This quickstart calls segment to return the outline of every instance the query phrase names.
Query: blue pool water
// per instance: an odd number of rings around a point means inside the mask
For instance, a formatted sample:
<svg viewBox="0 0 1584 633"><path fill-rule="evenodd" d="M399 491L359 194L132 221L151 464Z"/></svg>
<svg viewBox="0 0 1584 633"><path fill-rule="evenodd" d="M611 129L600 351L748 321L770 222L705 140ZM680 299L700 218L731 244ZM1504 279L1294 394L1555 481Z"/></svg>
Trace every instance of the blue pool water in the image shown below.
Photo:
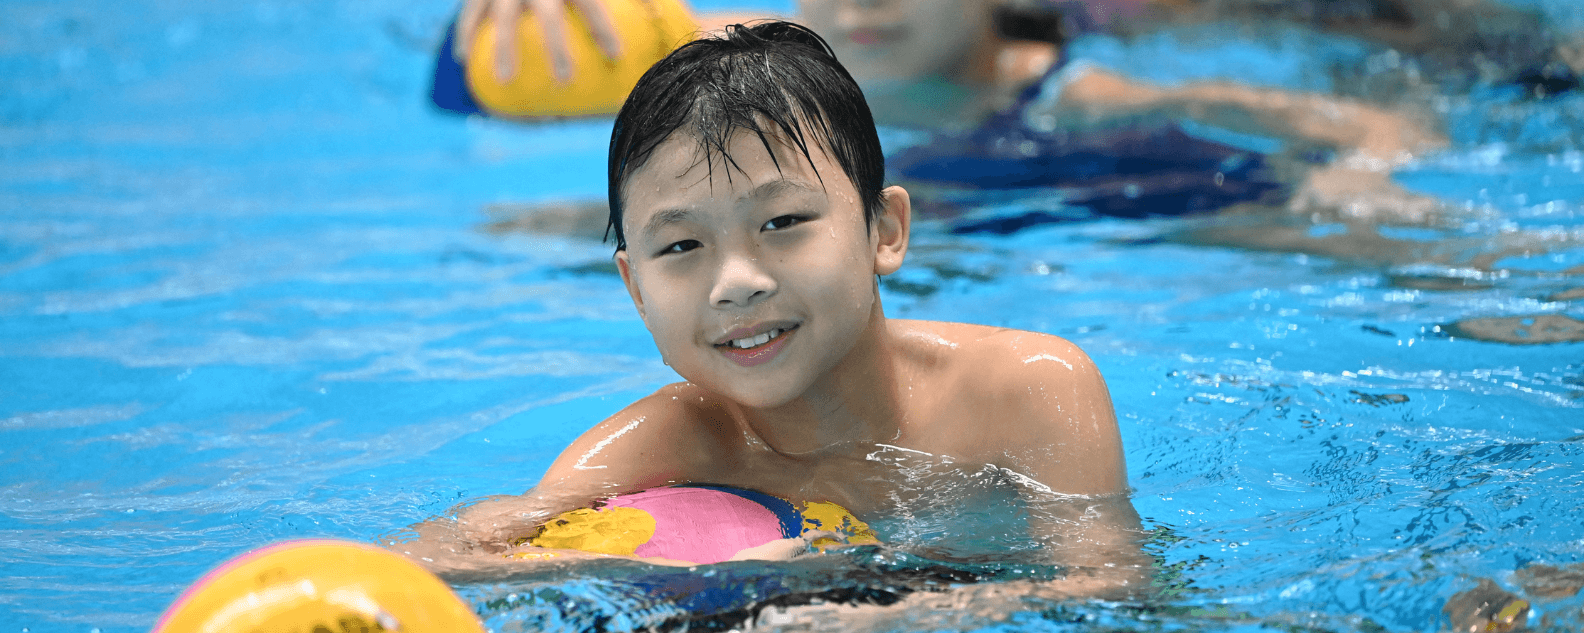
<svg viewBox="0 0 1584 633"><path fill-rule="evenodd" d="M522 126L441 116L421 100L431 50L451 6L420 0L210 3L187 0L64 3L6 0L0 22L0 631L145 631L183 588L220 561L270 542L321 535L372 541L477 496L525 491L573 436L635 398L672 379L607 266L610 247L573 238L487 233L485 205L601 196L606 122ZM939 225L920 226L909 266L884 289L891 316L967 321L1057 333L1081 344L1106 373L1121 420L1134 498L1169 590L1153 605L1067 602L985 593L977 610L881 610L860 622L814 608L759 619L760 630L1245 630L1259 627L1415 631L1447 627L1440 605L1484 577L1517 592L1519 567L1584 563L1584 344L1510 345L1448 335L1447 324L1484 317L1584 316L1584 299L1551 299L1584 284L1583 96L1527 101L1509 89L1485 87L1441 101L1454 146L1399 173L1399 183L1463 210L1445 225L1385 229L1386 237L1453 253L1420 262L1266 252L1175 240L1208 220L1094 221L1041 226L1009 236L955 235ZM458 589L498 630L637 628L678 614L647 585L698 582L746 600L887 582L946 564L925 558L930 546L972 540L973 520L893 526L921 548L866 551L783 567L728 568L701 579L619 566ZM1090 56L1163 82L1229 74L1275 86L1327 89L1302 63L1318 57L1374 54L1361 43L1213 45L1165 35L1136 42L1087 41ZM1536 599L1532 624L1566 630L1583 626L1580 598ZM955 562L954 574L1002 579L1051 573L1048 567ZM1275 56L1257 72L1244 70L1250 46ZM1541 5L1561 22L1584 23L1561 2ZM1346 230L1323 224L1300 229L1320 237ZM1491 257L1494 273L1468 262Z"/></svg>

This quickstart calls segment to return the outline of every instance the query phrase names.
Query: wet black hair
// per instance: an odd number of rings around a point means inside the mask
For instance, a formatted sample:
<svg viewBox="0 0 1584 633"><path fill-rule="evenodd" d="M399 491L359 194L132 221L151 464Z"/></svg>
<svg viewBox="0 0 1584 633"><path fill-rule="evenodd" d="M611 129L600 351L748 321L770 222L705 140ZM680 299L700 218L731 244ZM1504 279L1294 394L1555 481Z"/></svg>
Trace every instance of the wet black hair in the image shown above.
<svg viewBox="0 0 1584 633"><path fill-rule="evenodd" d="M732 136L741 129L755 133L776 161L771 142L792 142L812 164L810 142L824 148L854 184L864 208L866 227L882 211L883 199L884 159L872 115L859 87L823 39L806 27L785 21L764 21L746 25L730 25L722 32L685 44L651 67L640 79L617 116L610 144L608 170L610 212L607 239L614 232L617 251L627 248L622 223L624 205L622 188L626 180L647 161L654 149L681 129L697 138L702 160L712 166L717 154L733 169L735 164L727 149Z"/></svg>

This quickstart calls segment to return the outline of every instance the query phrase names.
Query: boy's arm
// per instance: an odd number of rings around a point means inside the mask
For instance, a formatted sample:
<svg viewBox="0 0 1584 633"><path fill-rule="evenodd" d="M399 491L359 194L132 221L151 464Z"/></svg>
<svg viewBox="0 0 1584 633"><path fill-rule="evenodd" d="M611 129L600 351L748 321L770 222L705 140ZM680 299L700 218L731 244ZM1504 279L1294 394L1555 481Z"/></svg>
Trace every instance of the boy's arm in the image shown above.
<svg viewBox="0 0 1584 633"><path fill-rule="evenodd" d="M437 517L412 526L408 534L380 542L383 546L410 559L448 582L469 582L487 580L504 580L517 575L539 573L544 564L599 558L598 554L569 550L551 550L527 546L512 547L505 544L480 541L466 529L470 519L489 514L495 504L505 504L514 510L523 508L523 499L515 497L496 497L455 512L455 516Z"/></svg>
<svg viewBox="0 0 1584 633"><path fill-rule="evenodd" d="M1091 359L1075 345L1056 336L1008 330L997 335L1002 344L997 351L999 371L986 373L1004 426L996 431L1002 448L996 464L1025 478L1020 488L1028 505L1030 535L1042 542L1052 561L1068 568L1066 578L1043 584L1041 591L1061 595L1116 597L1135 595L1149 586L1151 561L1141 550L1139 517L1129 501L1124 451L1107 386Z"/></svg>
<svg viewBox="0 0 1584 633"><path fill-rule="evenodd" d="M492 497L455 510L450 516L438 517L413 526L406 538L384 544L448 580L503 577L541 563L604 557L597 554L565 550L547 550L522 544L542 523L563 512L592 505L597 500L619 494L685 481L696 476L694 467L703 453L693 434L684 431L685 415L674 403L670 393L678 388L675 384L637 402L584 433L559 455L536 487L525 494ZM678 561L644 559L657 564L689 564Z"/></svg>

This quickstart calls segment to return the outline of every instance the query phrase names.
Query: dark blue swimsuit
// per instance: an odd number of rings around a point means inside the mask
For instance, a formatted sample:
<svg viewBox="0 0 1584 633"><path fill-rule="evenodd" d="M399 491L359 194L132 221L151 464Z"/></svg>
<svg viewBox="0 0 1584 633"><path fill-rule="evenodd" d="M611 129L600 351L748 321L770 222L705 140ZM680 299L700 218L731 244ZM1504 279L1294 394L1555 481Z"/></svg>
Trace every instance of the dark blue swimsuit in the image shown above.
<svg viewBox="0 0 1584 633"><path fill-rule="evenodd" d="M886 160L894 174L904 179L945 185L967 191L1013 192L1038 188L1047 192L1027 192L1034 197L1053 190L1065 207L1084 207L1101 216L1136 218L1211 212L1241 202L1280 203L1289 192L1267 167L1263 153L1195 136L1176 124L1098 131L1039 130L1029 124L1026 116L1045 90L1059 90L1055 76L1066 63L1062 59L1044 79L1024 91L1013 107L996 114L973 132L935 134L927 143L901 150ZM1031 210L955 222L954 231L1008 233L1031 225L1073 219L1083 214ZM1070 34L1098 31L1097 25L1086 22L1087 13L1078 1L1048 0L1043 5L1059 16L1061 33Z"/></svg>
<svg viewBox="0 0 1584 633"><path fill-rule="evenodd" d="M928 143L902 150L887 160L888 166L904 179L981 190L1053 189L1064 205L1086 207L1097 215L1134 218L1211 212L1241 202L1275 203L1285 198L1287 188L1270 172L1261 153L1193 136L1175 124L1143 129L1136 128L1079 133L1038 131L1024 125L1017 111L1000 114L972 133L935 135ZM955 224L953 231L1008 233L1033 225L1075 219L1072 214L1034 210Z"/></svg>

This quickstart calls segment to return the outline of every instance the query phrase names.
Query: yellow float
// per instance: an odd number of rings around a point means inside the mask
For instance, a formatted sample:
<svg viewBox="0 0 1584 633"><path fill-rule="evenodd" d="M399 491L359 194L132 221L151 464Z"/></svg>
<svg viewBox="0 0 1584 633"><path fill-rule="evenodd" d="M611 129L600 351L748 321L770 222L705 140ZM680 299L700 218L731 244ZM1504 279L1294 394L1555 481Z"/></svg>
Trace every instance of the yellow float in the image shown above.
<svg viewBox="0 0 1584 633"><path fill-rule="evenodd" d="M468 52L464 69L467 88L480 108L494 116L520 117L585 116L616 113L639 78L651 65L694 37L699 27L686 5L679 0L606 0L605 5L622 45L623 54L617 59L607 58L597 44L584 16L571 6L566 9L567 44L574 72L568 84L556 81L539 19L529 11L519 18L513 37L518 62L517 73L504 83L495 74L495 39L501 28L488 18L480 25Z"/></svg>
<svg viewBox="0 0 1584 633"><path fill-rule="evenodd" d="M406 633L484 633L476 615L437 577L399 555L369 545L337 540L307 540L288 542L260 549L233 559L202 578L171 606L155 627L153 633L211 633L234 632L325 633L399 631Z"/></svg>

